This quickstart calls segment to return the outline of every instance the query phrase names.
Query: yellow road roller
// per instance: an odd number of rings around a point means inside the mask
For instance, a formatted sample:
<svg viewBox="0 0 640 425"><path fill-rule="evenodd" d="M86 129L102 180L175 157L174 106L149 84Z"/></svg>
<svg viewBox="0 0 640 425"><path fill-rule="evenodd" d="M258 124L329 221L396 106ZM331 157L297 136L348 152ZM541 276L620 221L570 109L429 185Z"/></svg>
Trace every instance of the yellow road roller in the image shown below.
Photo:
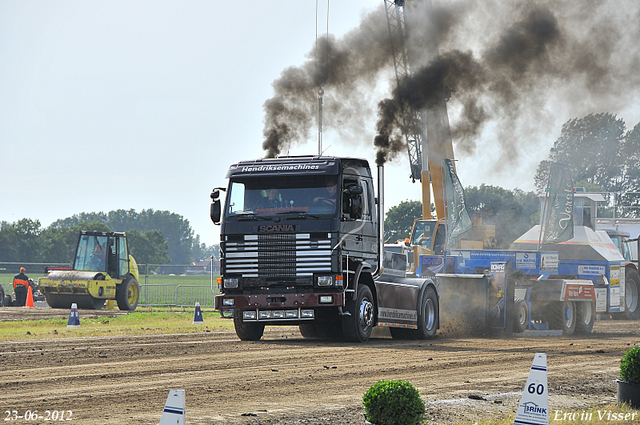
<svg viewBox="0 0 640 425"><path fill-rule="evenodd" d="M39 279L39 287L50 307L69 309L74 302L78 308L91 309L101 309L107 300L116 300L119 310L135 310L137 306L140 292L138 267L136 261L129 253L125 232L111 232L81 231L79 237L75 253L73 267L67 268L52 268L47 270L48 276Z"/></svg>

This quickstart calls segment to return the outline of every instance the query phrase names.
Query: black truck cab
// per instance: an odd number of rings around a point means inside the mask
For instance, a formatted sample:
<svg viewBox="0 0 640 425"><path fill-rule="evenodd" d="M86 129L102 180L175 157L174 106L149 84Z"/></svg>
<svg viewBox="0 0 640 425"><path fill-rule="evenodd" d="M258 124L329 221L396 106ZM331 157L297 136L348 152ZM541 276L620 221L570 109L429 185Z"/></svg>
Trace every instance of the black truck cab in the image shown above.
<svg viewBox="0 0 640 425"><path fill-rule="evenodd" d="M221 295L216 296L216 308L223 311L232 310L237 335L244 340L261 339L265 325L298 325L304 337L342 336L352 341L367 341L378 318L378 282L373 280L381 270L381 237L372 174L368 163L365 159L315 156L299 156L261 159L233 164L227 173L228 187L215 189L212 194L211 219L221 225ZM224 209L220 194L226 190Z"/></svg>

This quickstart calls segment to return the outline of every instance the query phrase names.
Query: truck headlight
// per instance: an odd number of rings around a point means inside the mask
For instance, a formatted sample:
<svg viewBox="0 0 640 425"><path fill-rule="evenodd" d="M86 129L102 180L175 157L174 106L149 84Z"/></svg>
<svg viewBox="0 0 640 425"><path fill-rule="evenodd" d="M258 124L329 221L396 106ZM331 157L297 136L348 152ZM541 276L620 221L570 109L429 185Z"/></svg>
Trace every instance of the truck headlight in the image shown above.
<svg viewBox="0 0 640 425"><path fill-rule="evenodd" d="M238 278L225 278L224 281L224 287L229 289L233 289L238 288Z"/></svg>
<svg viewBox="0 0 640 425"><path fill-rule="evenodd" d="M234 306L235 304L235 299L231 298L223 298L222 303L223 306Z"/></svg>
<svg viewBox="0 0 640 425"><path fill-rule="evenodd" d="M286 314L286 318L297 318L298 316L298 311L296 310L288 310L284 313Z"/></svg>
<svg viewBox="0 0 640 425"><path fill-rule="evenodd" d="M332 286L333 282L332 276L318 276L317 278L317 282L318 286L326 287L331 286Z"/></svg>
<svg viewBox="0 0 640 425"><path fill-rule="evenodd" d="M268 310L261 310L263 311L259 311L259 319L270 319L272 316L272 312Z"/></svg>

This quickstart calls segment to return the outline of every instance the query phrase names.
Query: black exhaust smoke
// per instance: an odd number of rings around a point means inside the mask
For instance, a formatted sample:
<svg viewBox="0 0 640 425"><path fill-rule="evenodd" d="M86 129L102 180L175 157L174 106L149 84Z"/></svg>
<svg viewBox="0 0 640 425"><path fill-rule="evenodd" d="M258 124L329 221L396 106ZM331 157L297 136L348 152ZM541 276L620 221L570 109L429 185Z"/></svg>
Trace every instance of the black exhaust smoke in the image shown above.
<svg viewBox="0 0 640 425"><path fill-rule="evenodd" d="M635 104L640 86L640 51L634 46L640 35L637 19L640 14L640 1L589 0L581 2L507 2L492 0L486 2L433 0L434 6L430 13L424 2L407 0L406 9L412 75L393 90L390 97L381 101L374 99L375 86L382 79L391 81L390 86L395 88L387 24L383 6L364 16L359 26L339 39L332 36L320 38L303 65L286 69L273 84L274 96L265 102L264 150L267 156L275 156L293 144L307 142L317 114L317 90L322 84L325 91L324 128L337 131L341 143L362 143L363 134L373 138L377 150L376 161L380 165L406 151L401 124L401 113L404 103L421 110L439 97L451 98L448 104L451 119L451 131L458 157L477 154L479 142L493 152L491 168L496 172L518 165L523 146L534 148L536 143L548 145L559 125L555 120L603 110L618 112L621 106ZM428 63L422 56L426 45L435 41L426 38L428 24L436 29L440 51L439 59ZM482 134L490 126L493 140L481 141ZM371 117L375 116L377 103L377 119L372 135Z"/></svg>

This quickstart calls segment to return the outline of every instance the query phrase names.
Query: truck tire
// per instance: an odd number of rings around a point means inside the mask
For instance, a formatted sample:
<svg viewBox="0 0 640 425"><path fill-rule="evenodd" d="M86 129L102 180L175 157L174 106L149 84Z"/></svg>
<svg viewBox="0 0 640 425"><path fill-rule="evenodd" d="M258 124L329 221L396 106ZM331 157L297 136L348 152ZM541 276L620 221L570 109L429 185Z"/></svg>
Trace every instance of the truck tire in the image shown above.
<svg viewBox="0 0 640 425"><path fill-rule="evenodd" d="M437 295L433 287L428 287L423 293L418 310L418 329L397 328L393 327L389 328L390 333L393 339L404 340L410 339L415 340L431 339L435 337L438 328L439 312L439 307Z"/></svg>
<svg viewBox="0 0 640 425"><path fill-rule="evenodd" d="M368 286L359 284L357 288L357 295L356 300L348 301L346 309L349 314L342 317L342 323L343 335L347 341L356 342L366 342L369 338L373 329L374 319L374 306L372 293Z"/></svg>
<svg viewBox="0 0 640 425"><path fill-rule="evenodd" d="M260 340L264 332L265 325L263 323L251 322L243 322L243 312L239 310L234 310L233 320L236 333L240 340L245 341L255 341Z"/></svg>
<svg viewBox="0 0 640 425"><path fill-rule="evenodd" d="M424 292L420 302L418 313L418 329L411 333L415 339L431 339L435 337L438 328L439 310L438 297L433 287L429 286Z"/></svg>
<svg viewBox="0 0 640 425"><path fill-rule="evenodd" d="M0 285L0 306L4 306L5 296L5 294L4 289L2 285Z"/></svg>
<svg viewBox="0 0 640 425"><path fill-rule="evenodd" d="M636 270L627 267L625 282L625 315L628 320L638 320L640 317L640 276Z"/></svg>
<svg viewBox="0 0 640 425"><path fill-rule="evenodd" d="M576 319L575 334L587 334L591 333L593 328L596 317L595 307L595 303L591 302L577 302L576 305Z"/></svg>
<svg viewBox="0 0 640 425"><path fill-rule="evenodd" d="M132 311L136 309L139 299L139 285L136 279L132 276L128 276L123 282L116 287L116 297L119 310L126 311Z"/></svg>
<svg viewBox="0 0 640 425"><path fill-rule="evenodd" d="M576 325L576 313L575 302L571 301L565 301L563 302L554 302L549 305L549 316L548 320L550 329L557 330L562 330L564 335L568 336L573 335Z"/></svg>
<svg viewBox="0 0 640 425"><path fill-rule="evenodd" d="M513 332L516 333L522 333L527 329L529 320L529 307L527 302L523 299L517 298L514 303L515 309L514 313Z"/></svg>
<svg viewBox="0 0 640 425"><path fill-rule="evenodd" d="M11 295L5 295L4 298L3 302L3 306L12 306L12 299Z"/></svg>

